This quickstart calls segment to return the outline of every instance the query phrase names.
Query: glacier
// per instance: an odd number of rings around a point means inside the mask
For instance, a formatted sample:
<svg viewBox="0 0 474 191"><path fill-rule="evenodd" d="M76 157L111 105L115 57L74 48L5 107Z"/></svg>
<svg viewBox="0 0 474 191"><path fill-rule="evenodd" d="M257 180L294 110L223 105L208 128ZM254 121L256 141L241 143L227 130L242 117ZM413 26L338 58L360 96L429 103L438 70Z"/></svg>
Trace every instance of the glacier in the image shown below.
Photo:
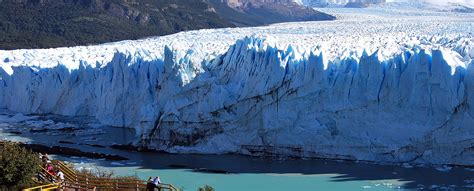
<svg viewBox="0 0 474 191"><path fill-rule="evenodd" d="M208 154L237 153L247 155L321 158L410 163L474 165L474 38L471 33L474 25L474 18L458 13L434 17L431 13L422 20L417 17L403 17L395 20L378 15L338 15L341 20L330 22L286 23L263 27L191 31L169 36L99 45L53 49L0 51L0 108L26 114L56 114L68 116L92 116L105 125L135 128L137 137L131 141L136 145L174 153L204 153ZM363 17L371 18L361 22L354 22Z"/></svg>

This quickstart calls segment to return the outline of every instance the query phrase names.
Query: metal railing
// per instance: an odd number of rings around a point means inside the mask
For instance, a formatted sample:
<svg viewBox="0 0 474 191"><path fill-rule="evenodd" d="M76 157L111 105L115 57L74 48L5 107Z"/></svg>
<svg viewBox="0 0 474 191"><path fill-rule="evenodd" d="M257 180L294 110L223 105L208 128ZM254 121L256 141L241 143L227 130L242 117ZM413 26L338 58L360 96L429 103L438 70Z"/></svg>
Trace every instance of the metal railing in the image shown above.
<svg viewBox="0 0 474 191"><path fill-rule="evenodd" d="M65 182L57 182L25 189L22 191L45 191L58 189L60 188L77 189L81 190L84 189L86 190L95 188L97 190L107 190L105 191L114 190L127 190L142 191L147 190L147 183L144 181L136 179L118 178L100 178L87 175L83 174L78 174L67 165L60 161L54 160L52 162L58 167L59 167L64 174ZM44 181L49 181L53 182L57 181L56 177L48 172L45 168L41 167L41 171L39 173L44 179ZM160 190L167 191L178 191L177 188L170 184L160 184L159 186Z"/></svg>
<svg viewBox="0 0 474 191"><path fill-rule="evenodd" d="M71 188L86 189L90 189L94 187L98 190L134 190L138 191L142 190L146 190L147 186L146 181L129 179L125 178L100 178L86 175L82 174L78 174L68 166L61 161L53 160L52 163L60 167L65 176L65 187ZM161 190L168 191L177 191L177 188L170 184L160 184L159 186Z"/></svg>
<svg viewBox="0 0 474 191"><path fill-rule="evenodd" d="M56 183L55 183L39 186L34 187L25 189L22 190L25 191L35 191L37 190L42 191L46 191L53 190L57 189L61 187L62 182L58 182Z"/></svg>

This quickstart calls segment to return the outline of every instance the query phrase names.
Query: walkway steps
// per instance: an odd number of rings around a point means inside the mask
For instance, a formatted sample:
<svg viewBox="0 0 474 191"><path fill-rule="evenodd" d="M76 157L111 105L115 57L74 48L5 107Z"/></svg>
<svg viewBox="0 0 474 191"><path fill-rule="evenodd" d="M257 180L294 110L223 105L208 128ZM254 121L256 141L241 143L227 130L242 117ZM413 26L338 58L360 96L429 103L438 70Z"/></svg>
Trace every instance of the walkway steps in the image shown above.
<svg viewBox="0 0 474 191"><path fill-rule="evenodd" d="M41 186L30 188L24 189L24 191L41 191L56 190L60 188L60 187L65 190L93 190L94 187L96 190L115 191L146 191L146 182L141 180L137 180L122 178L99 178L82 174L78 174L67 165L62 162L57 160L53 160L52 163L58 167L64 173L65 177L64 182L53 183ZM41 173L47 182L48 180L57 181L56 177L50 174L46 169L42 168ZM178 191L177 188L170 184L160 184L161 191Z"/></svg>

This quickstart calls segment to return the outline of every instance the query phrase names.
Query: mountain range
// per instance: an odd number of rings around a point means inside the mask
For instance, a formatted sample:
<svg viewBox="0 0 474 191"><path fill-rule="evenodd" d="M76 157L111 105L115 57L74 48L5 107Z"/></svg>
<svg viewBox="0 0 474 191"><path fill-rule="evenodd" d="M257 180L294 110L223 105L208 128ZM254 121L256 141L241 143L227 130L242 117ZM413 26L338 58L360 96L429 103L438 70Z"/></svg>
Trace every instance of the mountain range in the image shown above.
<svg viewBox="0 0 474 191"><path fill-rule="evenodd" d="M281 22L302 21L332 20L336 18L332 16L324 13L322 13L301 4L296 3L294 0L208 0L216 9L218 15L238 26L255 26Z"/></svg>
<svg viewBox="0 0 474 191"><path fill-rule="evenodd" d="M335 7L358 8L363 8L375 5L378 7L381 5L386 8L395 9L410 9L414 8L447 12L455 12L470 13L474 12L474 1L468 0L295 0L295 2L301 5L309 7Z"/></svg>
<svg viewBox="0 0 474 191"><path fill-rule="evenodd" d="M299 4L311 7L325 7L333 5L335 5L347 7L366 7L370 5L371 4L378 4L388 2L385 0L294 0Z"/></svg>
<svg viewBox="0 0 474 191"><path fill-rule="evenodd" d="M329 20L336 19L332 16L306 7L289 0L162 0L158 1L152 0L0 0L0 49L37 48L45 48L94 44L130 39L137 39L151 36L171 34L182 31L211 28L264 25L281 22Z"/></svg>

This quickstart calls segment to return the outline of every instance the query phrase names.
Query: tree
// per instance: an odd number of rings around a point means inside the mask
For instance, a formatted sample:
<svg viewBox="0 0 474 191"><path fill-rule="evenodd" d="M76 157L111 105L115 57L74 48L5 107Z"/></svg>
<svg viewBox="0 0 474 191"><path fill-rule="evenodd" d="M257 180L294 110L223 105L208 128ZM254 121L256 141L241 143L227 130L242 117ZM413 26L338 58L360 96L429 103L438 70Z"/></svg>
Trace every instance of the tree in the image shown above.
<svg viewBox="0 0 474 191"><path fill-rule="evenodd" d="M9 142L5 142L0 144L0 185L12 188L15 187L20 187L28 185L32 183L32 177L34 177L38 171L41 164L41 161L37 154L28 149L19 146L18 144Z"/></svg>
<svg viewBox="0 0 474 191"><path fill-rule="evenodd" d="M205 185L205 186L198 188L198 191L214 191L216 190L212 187L208 185Z"/></svg>

